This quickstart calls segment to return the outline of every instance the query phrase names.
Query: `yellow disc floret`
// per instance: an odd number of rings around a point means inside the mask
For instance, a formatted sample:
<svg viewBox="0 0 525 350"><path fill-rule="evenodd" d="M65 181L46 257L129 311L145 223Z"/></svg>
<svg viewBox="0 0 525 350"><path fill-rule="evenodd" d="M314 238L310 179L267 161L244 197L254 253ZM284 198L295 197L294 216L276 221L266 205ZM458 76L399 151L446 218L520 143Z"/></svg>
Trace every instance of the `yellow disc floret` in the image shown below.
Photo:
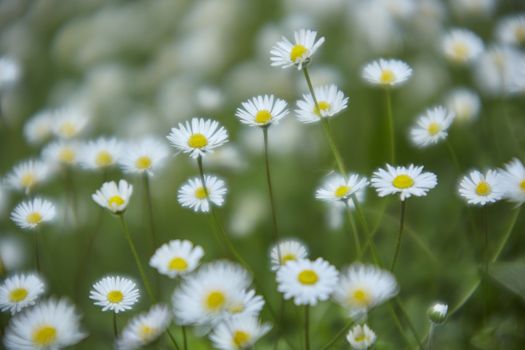
<svg viewBox="0 0 525 350"><path fill-rule="evenodd" d="M298 280L301 284L306 285L313 285L317 283L319 279L318 275L317 274L314 270L306 269L302 271L301 271L298 276Z"/></svg>
<svg viewBox="0 0 525 350"><path fill-rule="evenodd" d="M207 309L214 311L221 309L224 305L226 301L226 297L222 291L215 290L215 291L210 292L207 296L205 302Z"/></svg>
<svg viewBox="0 0 525 350"><path fill-rule="evenodd" d="M241 348L245 346L249 341L250 340L250 336L247 332L240 330L238 330L234 332L233 337L233 341L236 346Z"/></svg>
<svg viewBox="0 0 525 350"><path fill-rule="evenodd" d="M195 133L190 136L187 142L188 146L192 148L202 148L208 145L208 141L206 137L206 136L200 133Z"/></svg>
<svg viewBox="0 0 525 350"><path fill-rule="evenodd" d="M135 162L135 166L140 170L145 170L150 168L152 164L152 161L150 157L148 156L141 156L137 158Z"/></svg>
<svg viewBox="0 0 525 350"><path fill-rule="evenodd" d="M255 122L259 124L266 124L271 121L272 117L271 113L267 110L262 110L258 111L255 117Z"/></svg>
<svg viewBox="0 0 525 350"><path fill-rule="evenodd" d="M490 194L491 192L491 186L485 181L480 181L476 187L476 189L475 190L478 195L482 196L486 196Z"/></svg>
<svg viewBox="0 0 525 350"><path fill-rule="evenodd" d="M34 344L40 348L40 347L44 348L49 346L53 344L56 340L57 336L57 332L56 328L50 325L42 325L34 330L32 336L32 340Z"/></svg>
<svg viewBox="0 0 525 350"><path fill-rule="evenodd" d="M107 295L107 300L111 303L119 303L123 301L124 296L122 292L118 290L112 290L114 291L110 291Z"/></svg>
<svg viewBox="0 0 525 350"><path fill-rule="evenodd" d="M28 290L24 288L15 288L9 292L9 300L12 302L20 302L26 299L26 298L28 294Z"/></svg>
<svg viewBox="0 0 525 350"><path fill-rule="evenodd" d="M308 49L304 46L300 44L297 44L293 46L290 53L290 60L295 63L298 60L302 58L308 53Z"/></svg>
<svg viewBox="0 0 525 350"><path fill-rule="evenodd" d="M168 266L170 270L183 271L184 271L188 268L188 264L186 260L180 257L176 257L172 259L171 259Z"/></svg>
<svg viewBox="0 0 525 350"><path fill-rule="evenodd" d="M395 177L392 182L393 186L399 189L406 189L412 187L414 184L414 180L409 176L405 174L402 174Z"/></svg>
<svg viewBox="0 0 525 350"><path fill-rule="evenodd" d="M33 213L29 213L26 218L27 223L34 225L41 223L42 219L42 215L38 212L31 212Z"/></svg>

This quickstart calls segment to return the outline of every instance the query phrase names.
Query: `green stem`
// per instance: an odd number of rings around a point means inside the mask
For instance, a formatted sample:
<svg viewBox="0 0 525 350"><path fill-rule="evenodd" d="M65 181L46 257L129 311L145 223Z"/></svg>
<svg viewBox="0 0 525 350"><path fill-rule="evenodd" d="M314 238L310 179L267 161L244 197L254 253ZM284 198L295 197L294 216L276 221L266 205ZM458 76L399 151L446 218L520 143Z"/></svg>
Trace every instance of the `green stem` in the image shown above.
<svg viewBox="0 0 525 350"><path fill-rule="evenodd" d="M434 323L430 322L430 324L428 336L427 346L427 350L432 350L433 340L434 333L435 329L435 327Z"/></svg>
<svg viewBox="0 0 525 350"><path fill-rule="evenodd" d="M445 141L446 146L450 156L458 172L462 172L462 168L459 161L456 153L449 139L447 138Z"/></svg>
<svg viewBox="0 0 525 350"><path fill-rule="evenodd" d="M348 201L345 201L346 211L347 211L347 215L351 228L355 246L356 258L360 256L361 256L361 245L358 230L349 204Z"/></svg>
<svg viewBox="0 0 525 350"><path fill-rule="evenodd" d="M170 339L173 345L176 350L180 350L180 348L173 335L169 329L168 327L166 330L166 333Z"/></svg>
<svg viewBox="0 0 525 350"><path fill-rule="evenodd" d="M66 166L65 171L65 184L69 195L69 199L72 210L73 219L73 223L74 225L78 225L79 221L78 220L78 212L77 201L76 190L74 184L74 177L72 172L73 172L72 168L70 166Z"/></svg>
<svg viewBox="0 0 525 350"><path fill-rule="evenodd" d="M401 203L401 207L400 222L399 229L396 246L395 251L390 270L394 271L399 253L400 249L403 231L405 218L406 202L406 200L402 200Z"/></svg>
<svg viewBox="0 0 525 350"><path fill-rule="evenodd" d="M394 122L393 118L392 105L390 89L386 88L385 91L386 102L387 116L387 123L389 135L390 149L390 160L392 164L396 163L395 141Z"/></svg>
<svg viewBox="0 0 525 350"><path fill-rule="evenodd" d="M34 233L34 253L35 267L37 272L41 272L41 268L40 249L40 245L39 241L40 229L37 228Z"/></svg>
<svg viewBox="0 0 525 350"><path fill-rule="evenodd" d="M354 323L354 322L355 321L351 320L330 340L322 349L323 350L327 350L331 348L342 336L344 336L349 329Z"/></svg>
<svg viewBox="0 0 525 350"><path fill-rule="evenodd" d="M418 345L420 349L423 349L423 343L420 339L420 338L405 309L398 295L394 300L401 313L403 317Z"/></svg>
<svg viewBox="0 0 525 350"><path fill-rule="evenodd" d="M309 306L307 303L304 308L304 324L305 350L310 350L310 345L309 326Z"/></svg>
<svg viewBox="0 0 525 350"><path fill-rule="evenodd" d="M114 338L117 339L118 337L118 331L117 320L117 316L116 312L113 312L113 318L112 316L113 322L113 326Z"/></svg>
<svg viewBox="0 0 525 350"><path fill-rule="evenodd" d="M267 183L270 202L271 211L272 217L272 223L274 239L274 243L276 244L278 256L279 261L281 261L280 249L278 244L279 240L278 226L277 225L276 210L273 192L271 177L270 166L269 162L268 141L268 127L262 127L264 143L264 152L266 173Z"/></svg>
<svg viewBox="0 0 525 350"><path fill-rule="evenodd" d="M187 340L186 327L184 326L180 327L182 328L183 344L183 346L184 350L187 350L188 349Z"/></svg>
<svg viewBox="0 0 525 350"><path fill-rule="evenodd" d="M402 326L400 321L392 305L392 303L388 303L388 305L389 311L394 322L397 328L404 340L408 347L410 347L411 343L408 337L405 333L405 331Z"/></svg>
<svg viewBox="0 0 525 350"><path fill-rule="evenodd" d="M152 198L149 178L148 174L144 172L143 179L145 191L145 199L148 210L149 221L151 240L152 245L154 250L158 246L158 242L155 229L153 209Z"/></svg>

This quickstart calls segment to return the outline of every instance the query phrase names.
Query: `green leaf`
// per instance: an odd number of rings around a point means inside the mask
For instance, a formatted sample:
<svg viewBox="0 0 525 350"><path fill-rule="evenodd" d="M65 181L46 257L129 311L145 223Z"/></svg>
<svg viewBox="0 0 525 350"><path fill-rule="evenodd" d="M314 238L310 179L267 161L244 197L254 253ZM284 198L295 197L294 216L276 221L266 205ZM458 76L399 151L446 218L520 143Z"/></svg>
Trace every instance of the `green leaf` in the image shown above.
<svg viewBox="0 0 525 350"><path fill-rule="evenodd" d="M491 277L500 284L509 290L518 295L525 300L525 262L519 261L517 262L508 262L496 263L489 266L488 272Z"/></svg>

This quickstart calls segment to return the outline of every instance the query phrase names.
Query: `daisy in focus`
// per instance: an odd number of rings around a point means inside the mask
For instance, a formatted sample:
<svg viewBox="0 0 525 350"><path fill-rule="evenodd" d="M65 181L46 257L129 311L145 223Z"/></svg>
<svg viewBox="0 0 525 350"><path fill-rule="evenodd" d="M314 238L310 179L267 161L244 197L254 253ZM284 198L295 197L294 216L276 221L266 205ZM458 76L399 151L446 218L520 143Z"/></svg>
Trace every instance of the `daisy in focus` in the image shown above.
<svg viewBox="0 0 525 350"><path fill-rule="evenodd" d="M271 271L276 271L286 264L291 261L296 261L300 260L307 259L308 255L308 249L303 243L298 240L294 239L288 239L280 242L272 247L270 251L271 267Z"/></svg>
<svg viewBox="0 0 525 350"><path fill-rule="evenodd" d="M274 45L270 52L271 56L270 58L272 66L280 66L283 68L287 68L295 65L299 70L308 65L312 56L325 41L324 36L316 40L317 32L305 29L302 29L294 32L294 43L290 42L287 38L282 37L281 40Z"/></svg>
<svg viewBox="0 0 525 350"><path fill-rule="evenodd" d="M423 166L419 166L411 165L407 167L402 166L394 167L386 163L386 169L380 168L374 172L371 181L371 186L375 188L379 196L382 197L393 194L400 194L401 202L412 196L425 196L427 192L437 185L437 179L436 175L430 172L423 172Z"/></svg>
<svg viewBox="0 0 525 350"><path fill-rule="evenodd" d="M107 276L96 282L91 289L89 297L93 300L95 305L101 306L103 312L110 311L117 313L132 309L133 305L139 300L140 293L134 281L125 277L117 276Z"/></svg>
<svg viewBox="0 0 525 350"><path fill-rule="evenodd" d="M23 202L17 205L11 214L11 218L15 223L18 226L23 229L34 229L38 227L43 223L52 221L56 214L55 206L50 202L41 198L35 198L31 200Z"/></svg>
<svg viewBox="0 0 525 350"><path fill-rule="evenodd" d="M375 332L370 329L366 324L361 325L357 324L347 333L347 341L349 342L353 349L358 350L366 350L373 346L377 338Z"/></svg>
<svg viewBox="0 0 525 350"><path fill-rule="evenodd" d="M53 114L53 132L57 137L65 139L70 139L75 137L79 135L85 128L88 122L88 117L84 111L79 108L75 107L66 107L68 108L57 109Z"/></svg>
<svg viewBox="0 0 525 350"><path fill-rule="evenodd" d="M204 254L204 250L200 246L196 245L194 247L193 243L187 240L173 240L168 243L164 244L156 250L154 254L149 261L149 265L157 270L161 274L165 275L171 278L183 275L195 270Z"/></svg>
<svg viewBox="0 0 525 350"><path fill-rule="evenodd" d="M257 96L242 103L242 107L237 108L236 115L242 123L252 126L266 127L273 124L277 125L281 119L288 115L287 104L284 100L276 98L272 95Z"/></svg>
<svg viewBox="0 0 525 350"><path fill-rule="evenodd" d="M114 138L103 138L103 137L96 140L88 142L83 148L80 160L83 166L88 169L104 169L117 164L120 158L122 147L121 142Z"/></svg>
<svg viewBox="0 0 525 350"><path fill-rule="evenodd" d="M55 141L47 145L43 150L42 154L44 159L48 160L51 163L69 165L74 165L78 162L78 158L79 144L72 142L67 142L59 140L60 141Z"/></svg>
<svg viewBox="0 0 525 350"><path fill-rule="evenodd" d="M224 144L228 141L228 134L225 128L220 125L217 121L209 119L198 118L194 118L189 122L179 123L177 128L172 128L170 134L166 137L174 147L180 151L187 154L192 158L201 157L209 153L213 152L214 149Z"/></svg>
<svg viewBox="0 0 525 350"><path fill-rule="evenodd" d="M463 176L459 184L458 192L463 199L467 201L468 204L483 206L500 200L504 194L497 171L493 170L489 170L484 174L477 170L473 170L467 175Z"/></svg>
<svg viewBox="0 0 525 350"><path fill-rule="evenodd" d="M126 209L133 191L133 186L124 180L120 180L117 186L117 183L113 181L109 182L105 182L100 189L95 192L92 196L93 200L102 207L107 209L115 214L119 214L123 213Z"/></svg>
<svg viewBox="0 0 525 350"><path fill-rule="evenodd" d="M48 179L51 170L47 163L39 160L29 160L17 164L6 177L6 181L9 186L15 189L24 190L26 194L30 193L33 189L36 186Z"/></svg>
<svg viewBox="0 0 525 350"><path fill-rule="evenodd" d="M326 86L321 86L314 89L315 96L317 101L317 106L314 100L310 93L304 94L302 100L297 101L297 109L295 110L298 120L304 123L312 123L320 121L323 118L336 116L338 113L347 108L348 98L344 96L343 92L338 89L335 85L324 85Z"/></svg>
<svg viewBox="0 0 525 350"><path fill-rule="evenodd" d="M147 311L131 319L122 331L120 337L116 343L116 348L119 350L132 350L140 348L154 341L163 333L167 330L171 322L171 316L167 307L163 305L155 305Z"/></svg>
<svg viewBox="0 0 525 350"><path fill-rule="evenodd" d="M410 130L410 135L412 143L417 146L422 148L436 144L448 136L448 129L452 123L455 117L455 115L440 105L426 110L422 115L418 116L415 123Z"/></svg>
<svg viewBox="0 0 525 350"><path fill-rule="evenodd" d="M522 162L515 158L509 163L505 164L505 168L500 170L500 180L502 189L504 193L504 197L510 201L520 205L525 202L525 168Z"/></svg>
<svg viewBox="0 0 525 350"><path fill-rule="evenodd" d="M455 114L454 122L468 122L473 120L478 117L481 106L480 98L474 91L464 88L458 88L449 93L446 98L446 104L447 108Z"/></svg>
<svg viewBox="0 0 525 350"><path fill-rule="evenodd" d="M352 195L356 195L357 200L360 201L364 196L364 192L369 183L366 177L363 177L357 174L349 173L346 178L336 173L326 176L322 185L316 190L316 198L328 202L342 202L350 204Z"/></svg>
<svg viewBox="0 0 525 350"><path fill-rule="evenodd" d="M159 140L152 138L147 138L135 143L130 143L126 144L119 160L122 170L127 173L146 174L150 176L153 176L155 170L157 170L163 166L168 153L168 149L166 145Z"/></svg>
<svg viewBox="0 0 525 350"><path fill-rule="evenodd" d="M206 212L210 211L210 202L215 205L222 206L227 190L224 181L214 176L208 175L204 175L205 189L202 185L200 177L195 177L188 180L179 189L177 198L181 206L189 208L197 212Z"/></svg>
<svg viewBox="0 0 525 350"><path fill-rule="evenodd" d="M270 331L271 327L268 323L262 324L254 317L241 317L218 325L210 335L210 338L215 348L223 350L239 350L250 349L262 337Z"/></svg>
<svg viewBox="0 0 525 350"><path fill-rule="evenodd" d="M482 40L475 34L469 30L461 29L453 29L442 38L442 49L445 56L451 62L458 64L466 64L475 60L482 52L484 48Z"/></svg>
<svg viewBox="0 0 525 350"><path fill-rule="evenodd" d="M403 84L412 76L412 68L406 63L402 61L393 59L380 59L366 64L362 71L362 76L364 80L373 85L388 87L395 87Z"/></svg>
<svg viewBox="0 0 525 350"><path fill-rule="evenodd" d="M16 274L5 279L0 286L0 309L3 311L9 311L13 315L21 311L23 308L34 305L44 292L45 292L46 288L44 281L36 273L29 273L25 274Z"/></svg>

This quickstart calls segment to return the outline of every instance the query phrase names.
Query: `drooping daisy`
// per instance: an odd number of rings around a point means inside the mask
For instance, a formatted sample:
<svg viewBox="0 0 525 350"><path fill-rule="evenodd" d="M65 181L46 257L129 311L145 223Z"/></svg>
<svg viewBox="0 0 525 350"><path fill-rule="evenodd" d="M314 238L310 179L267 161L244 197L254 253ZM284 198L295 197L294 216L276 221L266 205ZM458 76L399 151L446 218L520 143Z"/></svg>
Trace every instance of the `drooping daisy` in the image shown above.
<svg viewBox="0 0 525 350"><path fill-rule="evenodd" d="M46 140L51 136L52 130L52 117L50 111L44 110L39 112L33 116L25 123L23 133L24 131L24 136L27 142L33 145L41 143Z"/></svg>
<svg viewBox="0 0 525 350"><path fill-rule="evenodd" d="M525 202L525 168L522 162L515 158L510 162L505 165L505 169L500 170L500 181L502 189L504 193L504 197L510 201L520 205Z"/></svg>
<svg viewBox="0 0 525 350"><path fill-rule="evenodd" d="M214 176L209 175L205 175L204 178L206 188L203 187L200 177L192 178L185 182L179 190L177 198L179 202L183 207L187 207L197 212L208 212L210 209L210 202L218 206L222 206L227 190L224 181Z"/></svg>
<svg viewBox="0 0 525 350"><path fill-rule="evenodd" d="M339 174L333 173L325 177L321 186L316 190L316 198L328 202L347 202L351 201L351 196L355 194L358 200L364 196L364 192L369 183L366 177L361 177L360 175L349 173L346 178Z"/></svg>
<svg viewBox="0 0 525 350"><path fill-rule="evenodd" d="M425 196L430 189L434 188L437 184L437 179L436 175L430 172L423 172L423 166L419 166L411 165L407 167L402 166L394 167L386 163L386 170L381 168L374 172L371 181L371 186L375 188L379 196L383 197L387 195L400 193L401 202L412 196Z"/></svg>
<svg viewBox="0 0 525 350"><path fill-rule="evenodd" d="M358 350L366 350L371 347L372 347L376 340L376 336L375 332L370 329L367 324L361 325L357 324L347 333L347 341L349 342L353 349Z"/></svg>
<svg viewBox="0 0 525 350"><path fill-rule="evenodd" d="M34 187L43 182L49 177L51 170L47 163L37 160L29 160L17 164L6 177L6 181L9 186L15 189L23 190L28 194Z"/></svg>
<svg viewBox="0 0 525 350"><path fill-rule="evenodd" d="M228 134L225 128L220 125L217 121L209 119L197 118L193 118L190 122L186 121L184 124L179 123L177 128L172 128L170 133L167 137L173 146L180 151L188 154L192 158L196 158L212 152L216 148L222 145L228 141Z"/></svg>
<svg viewBox="0 0 525 350"><path fill-rule="evenodd" d="M271 329L271 327L268 323L261 324L256 317L242 317L219 324L214 330L210 336L210 338L215 348L223 350L242 350L252 348L255 343Z"/></svg>
<svg viewBox="0 0 525 350"><path fill-rule="evenodd" d="M335 85L324 85L326 86L321 86L314 89L315 96L317 100L318 105L316 105L312 96L310 93L304 94L302 100L297 101L297 109L295 110L298 120L304 123L312 123L320 121L322 116L324 118L336 116L341 111L347 108L348 98L344 96L343 92L339 90Z"/></svg>
<svg viewBox="0 0 525 350"><path fill-rule="evenodd" d="M302 29L294 32L294 43L290 42L287 38L282 37L281 40L274 45L270 52L271 56L270 58L272 66L280 66L283 68L287 68L295 65L300 70L310 62L312 56L325 40L323 36L316 41L317 32L305 29Z"/></svg>
<svg viewBox="0 0 525 350"><path fill-rule="evenodd" d="M224 316L223 320L227 320L235 318L252 316L257 317L260 313L265 305L265 301L263 297L256 294L255 290L250 290L248 291L244 291L240 293L233 293L229 302L226 310L227 312Z"/></svg>
<svg viewBox="0 0 525 350"><path fill-rule="evenodd" d="M354 263L341 273L338 285L335 289L333 296L336 302L348 310L352 317L361 315L367 312L372 308L380 304L397 295L399 288L395 278L391 272L379 268L373 265L367 265L359 263Z"/></svg>
<svg viewBox="0 0 525 350"><path fill-rule="evenodd" d="M508 17L501 20L498 24L496 31L497 37L499 41L505 44L513 45L518 46L525 43L525 15L521 14Z"/></svg>
<svg viewBox="0 0 525 350"><path fill-rule="evenodd" d="M187 240L173 240L168 243L164 244L156 250L149 262L150 266L158 270L158 272L172 278L189 273L195 269L198 265L200 260L204 254L204 250L200 246L196 245L194 247L193 243Z"/></svg>
<svg viewBox="0 0 525 350"><path fill-rule="evenodd" d="M5 57L0 57L0 89L6 88L17 82L20 76L20 66L16 60L12 58L4 56Z"/></svg>
<svg viewBox="0 0 525 350"><path fill-rule="evenodd" d="M380 59L366 64L362 71L362 76L369 84L390 87L398 86L406 82L412 76L412 68L406 63L402 61L393 59Z"/></svg>
<svg viewBox="0 0 525 350"><path fill-rule="evenodd" d="M43 223L53 220L56 214L55 206L50 202L41 198L35 198L31 200L22 202L15 207L11 214L11 218L15 223L18 226L23 229L34 229L38 227Z"/></svg>
<svg viewBox="0 0 525 350"><path fill-rule="evenodd" d="M57 350L71 346L81 341L87 335L80 328L80 316L74 306L64 299L57 300L50 299L39 303L35 306L27 309L13 317L10 321L4 337L4 344L8 350Z"/></svg>
<svg viewBox="0 0 525 350"><path fill-rule="evenodd" d="M46 287L44 282L36 273L29 273L25 274L16 274L5 279L0 286L0 309L3 311L10 311L12 315L19 312L24 308L35 304L35 303L45 291Z"/></svg>
<svg viewBox="0 0 525 350"><path fill-rule="evenodd" d="M287 104L284 100L276 98L272 95L261 95L252 98L242 103L242 107L238 108L235 115L239 118L242 123L252 126L266 127L273 124L277 125L281 119L288 115Z"/></svg>
<svg viewBox="0 0 525 350"><path fill-rule="evenodd" d="M462 64L466 64L473 61L482 53L484 46L482 40L474 33L468 30L462 29L453 29L444 36L441 43L443 52L446 58L453 63Z"/></svg>
<svg viewBox="0 0 525 350"><path fill-rule="evenodd" d="M103 169L115 165L119 161L121 154L122 146L121 142L114 138L105 138L101 137L93 141L90 141L83 147L80 159L82 165L88 169Z"/></svg>
<svg viewBox="0 0 525 350"><path fill-rule="evenodd" d="M427 314L430 320L433 324L440 324L444 323L447 317L448 309L448 305L445 303L440 302L436 302L429 307L427 311Z"/></svg>
<svg viewBox="0 0 525 350"><path fill-rule="evenodd" d="M77 163L79 150L80 149L78 144L74 142L69 142L58 140L60 141L55 141L47 145L43 150L42 154L43 158L53 163L63 164L68 165L73 165Z"/></svg>
<svg viewBox="0 0 525 350"><path fill-rule="evenodd" d="M436 144L448 136L448 130L454 119L455 115L442 106L437 106L426 110L422 115L418 116L415 123L410 130L410 136L413 144L419 147L425 147Z"/></svg>
<svg viewBox="0 0 525 350"><path fill-rule="evenodd" d="M125 211L129 202L131 196L133 192L133 186L124 180L120 180L117 187L117 183L113 181L109 182L105 182L100 189L95 192L92 196L93 200L102 207L107 209L111 211L112 213L119 214Z"/></svg>
<svg viewBox="0 0 525 350"><path fill-rule="evenodd" d="M286 264L291 261L296 261L300 260L307 259L308 255L308 249L303 243L298 240L294 239L288 239L280 242L272 247L270 253L271 263L271 267L272 271L276 271Z"/></svg>
<svg viewBox="0 0 525 350"><path fill-rule="evenodd" d="M138 315L128 322L116 343L117 350L132 350L140 348L154 341L163 333L164 333L171 323L171 316L168 308L163 305L154 305L149 311Z"/></svg>
<svg viewBox="0 0 525 350"><path fill-rule="evenodd" d="M504 193L497 171L493 170L489 170L484 174L477 170L472 170L469 174L464 176L460 181L458 191L461 197L466 200L468 204L478 205L483 206L497 201L501 199Z"/></svg>
<svg viewBox="0 0 525 350"><path fill-rule="evenodd" d="M58 137L65 139L70 139L75 137L83 131L86 126L88 122L88 117L85 111L80 108L76 107L66 107L55 110L53 114L53 133Z"/></svg>
<svg viewBox="0 0 525 350"><path fill-rule="evenodd" d="M318 301L322 301L327 300L337 284L338 278L338 271L326 261L321 258L319 258L314 261L303 259L305 260L291 261L281 267L277 272L278 290L284 294L284 298L288 300L293 298L296 305L316 305Z"/></svg>
<svg viewBox="0 0 525 350"><path fill-rule="evenodd" d="M448 109L452 111L455 115L454 122L468 122L473 120L477 118L479 114L481 102L479 97L474 91L464 88L458 88L449 93L446 98L446 104Z"/></svg>
<svg viewBox="0 0 525 350"><path fill-rule="evenodd" d="M167 146L159 140L152 138L147 138L135 143L129 143L125 146L120 159L120 164L124 172L141 174L145 173L152 176L156 170L163 166L165 160L168 154Z"/></svg>
<svg viewBox="0 0 525 350"><path fill-rule="evenodd" d="M117 276L107 276L96 282L91 289L89 297L96 302L94 304L102 307L102 311L110 311L117 313L132 309L133 305L139 300L140 293L134 281L125 277Z"/></svg>

